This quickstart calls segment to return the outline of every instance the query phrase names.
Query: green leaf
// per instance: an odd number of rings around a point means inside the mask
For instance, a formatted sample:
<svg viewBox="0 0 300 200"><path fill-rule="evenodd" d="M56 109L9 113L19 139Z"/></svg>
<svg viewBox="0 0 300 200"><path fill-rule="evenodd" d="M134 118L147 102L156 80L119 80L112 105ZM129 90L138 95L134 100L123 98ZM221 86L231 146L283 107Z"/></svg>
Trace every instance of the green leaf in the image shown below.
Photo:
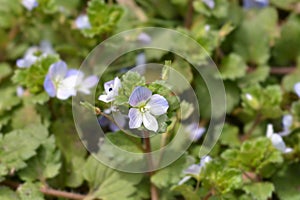
<svg viewBox="0 0 300 200"><path fill-rule="evenodd" d="M51 178L55 177L59 172L59 170L61 166L60 159L60 153L56 148L54 136L53 135L48 138L45 140L41 142L43 142L41 146L38 150L36 156L27 161L27 167L18 173L22 180L29 181L41 180L42 181Z"/></svg>
<svg viewBox="0 0 300 200"><path fill-rule="evenodd" d="M265 200L271 197L274 190L274 186L272 183L268 182L263 182L259 183L251 183L244 186L243 188L246 193L251 195L253 199L254 200Z"/></svg>
<svg viewBox="0 0 300 200"><path fill-rule="evenodd" d="M12 117L12 126L14 129L18 129L26 127L29 124L36 124L41 123L41 118L40 116L33 105L29 104L24 106L19 109L15 110L15 111ZM25 116L27 117L24 117Z"/></svg>
<svg viewBox="0 0 300 200"><path fill-rule="evenodd" d="M173 187L172 190L173 190L180 193L184 198L186 200L194 200L199 198L199 194L194 189L191 185L187 185L183 184L182 185L178 185Z"/></svg>
<svg viewBox="0 0 300 200"><path fill-rule="evenodd" d="M294 85L299 82L300 82L300 69L295 70L294 72L283 77L282 82L283 88L288 92L294 92Z"/></svg>
<svg viewBox="0 0 300 200"><path fill-rule="evenodd" d="M151 177L151 182L155 184L158 188L162 189L163 188L167 188L178 183L180 181L181 177L182 171L188 167L188 163L189 164L186 156L183 156L170 165L158 171L152 176Z"/></svg>
<svg viewBox="0 0 300 200"><path fill-rule="evenodd" d="M246 13L246 18L243 22L240 27L236 29L233 47L235 53L243 57L246 62L257 64L266 64L270 56L269 44L271 39L271 36L275 31L277 23L277 18L278 18L276 10L273 8L265 8L267 9L256 10L252 10Z"/></svg>
<svg viewBox="0 0 300 200"><path fill-rule="evenodd" d="M220 143L224 145L228 145L230 147L237 147L241 145L241 143L239 137L239 131L238 127L227 124L225 124L223 128L222 133L220 137Z"/></svg>
<svg viewBox="0 0 300 200"><path fill-rule="evenodd" d="M287 65L291 63L297 61L295 60L300 54L300 39L299 41L300 29L299 25L300 23L300 17L296 15L291 15L288 19L286 23L282 26L281 35L281 37L276 41L273 52L273 57L275 62L279 65Z"/></svg>
<svg viewBox="0 0 300 200"><path fill-rule="evenodd" d="M116 103L120 102L119 103L118 105L121 105L128 102L128 99L131 94L135 88L136 87L145 85L145 78L136 72L135 72L130 71L126 73L121 77L122 83L122 87L119 91L119 96L116 97Z"/></svg>
<svg viewBox="0 0 300 200"><path fill-rule="evenodd" d="M7 111L10 111L12 108L20 103L20 97L19 99L16 95L16 88L14 87L7 87L5 88L1 88L0 93L1 98L0 99L0 115L1 115Z"/></svg>
<svg viewBox="0 0 300 200"><path fill-rule="evenodd" d="M0 0L0 4L2 5L0 9L0 27L4 29L5 28L10 28L12 24L16 21L18 16L22 13L22 6L18 0Z"/></svg>
<svg viewBox="0 0 300 200"><path fill-rule="evenodd" d="M278 195L281 200L296 200L300 199L300 194L299 190L300 186L299 178L300 174L300 170L299 163L296 163L291 165L284 167L284 169L278 172L272 179L274 183L275 187L276 194Z"/></svg>
<svg viewBox="0 0 300 200"><path fill-rule="evenodd" d="M224 163L220 162L209 162L201 173L203 177L203 179L202 183L205 188L215 188L219 194L225 194L235 189L237 189L241 187L242 183L242 174L240 170L233 168L228 167L224 168Z"/></svg>
<svg viewBox="0 0 300 200"><path fill-rule="evenodd" d="M4 78L5 78L12 73L12 70L10 66L8 65L10 64L4 63L0 63L0 81Z"/></svg>
<svg viewBox="0 0 300 200"><path fill-rule="evenodd" d="M220 71L222 78L226 80L226 79L235 80L235 79L243 77L246 73L247 66L242 57L234 53L232 53L226 57L222 60Z"/></svg>
<svg viewBox="0 0 300 200"><path fill-rule="evenodd" d="M18 187L17 192L20 198L20 200L44 200L44 195L40 192L39 188L40 186L31 182L27 182Z"/></svg>
<svg viewBox="0 0 300 200"><path fill-rule="evenodd" d="M142 175L140 174L132 174L121 172L115 170L105 166L97 160L91 155L87 160L84 169L84 179L88 182L90 190L89 194L85 199L90 200L97 198L104 200L111 200L120 199L124 200L131 199L130 196L134 194L136 190L135 186L141 181Z"/></svg>
<svg viewBox="0 0 300 200"><path fill-rule="evenodd" d="M3 200L20 200L20 199L16 193L9 188L8 187L0 186L0 199Z"/></svg>
<svg viewBox="0 0 300 200"><path fill-rule="evenodd" d="M92 29L85 29L81 30L83 34L87 37L93 37L96 35L101 34L99 35L113 32L117 25L120 19L123 14L123 9L120 7L116 5L111 5L107 4L102 0L93 0L88 2L87 14L92 27L90 28Z"/></svg>
<svg viewBox="0 0 300 200"><path fill-rule="evenodd" d="M37 124L35 125L30 125L23 129L13 131L4 135L0 133L0 161L1 159L0 165L3 165L9 171L14 170L18 170L26 167L25 161L32 157L32 156L36 155L36 150L47 137L48 133L47 129L43 125ZM18 145L16 145L16 141L18 141Z"/></svg>
<svg viewBox="0 0 300 200"><path fill-rule="evenodd" d="M254 71L248 73L243 77L238 80L238 85L243 87L247 86L251 86L251 85L263 82L268 78L270 70L270 67L268 66L263 65L255 68Z"/></svg>
<svg viewBox="0 0 300 200"><path fill-rule="evenodd" d="M226 111L227 113L231 113L234 108L239 105L240 99L240 90L238 86L237 86L235 82L228 81L224 81L224 83L226 94Z"/></svg>

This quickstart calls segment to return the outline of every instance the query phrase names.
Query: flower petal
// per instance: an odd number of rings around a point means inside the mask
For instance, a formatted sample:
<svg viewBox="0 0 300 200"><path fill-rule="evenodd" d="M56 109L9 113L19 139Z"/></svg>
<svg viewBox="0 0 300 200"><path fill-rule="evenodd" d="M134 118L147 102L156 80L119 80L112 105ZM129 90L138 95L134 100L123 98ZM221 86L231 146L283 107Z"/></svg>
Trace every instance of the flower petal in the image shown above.
<svg viewBox="0 0 300 200"><path fill-rule="evenodd" d="M57 98L64 100L65 99L69 98L71 96L75 96L76 94L75 86L76 82L76 76L71 76L62 80L60 84L58 85L57 92Z"/></svg>
<svg viewBox="0 0 300 200"><path fill-rule="evenodd" d="M91 27L91 25L89 19L87 15L81 15L77 17L75 21L76 27L79 29L90 29Z"/></svg>
<svg viewBox="0 0 300 200"><path fill-rule="evenodd" d="M50 97L54 97L56 94L56 89L54 84L52 80L51 80L49 75L47 75L44 81L44 85L43 83L45 91L47 92Z"/></svg>
<svg viewBox="0 0 300 200"><path fill-rule="evenodd" d="M185 174L192 174L197 176L200 172L201 168L201 166L197 164L193 164L191 165L185 170L184 171Z"/></svg>
<svg viewBox="0 0 300 200"><path fill-rule="evenodd" d="M130 119L129 124L129 128L134 129L132 128L137 128L141 127L143 120L142 113L140 113L138 109L134 108L130 108L128 115L129 119Z"/></svg>
<svg viewBox="0 0 300 200"><path fill-rule="evenodd" d="M277 134L273 134L271 138L270 138L272 143L274 147L282 152L285 152L286 148L286 146L281 136Z"/></svg>
<svg viewBox="0 0 300 200"><path fill-rule="evenodd" d="M49 69L49 73L48 73L51 79L54 80L54 79L57 80L62 80L65 76L67 73L67 66L65 62L63 61L59 61L57 62L52 64Z"/></svg>
<svg viewBox="0 0 300 200"><path fill-rule="evenodd" d="M112 102L110 101L112 100L108 99L108 95L100 95L98 99L99 100L104 102L107 103Z"/></svg>
<svg viewBox="0 0 300 200"><path fill-rule="evenodd" d="M79 91L85 94L90 94L90 90L89 89L95 86L98 82L98 77L96 76L90 76L88 77L81 82L78 87L78 91Z"/></svg>
<svg viewBox="0 0 300 200"><path fill-rule="evenodd" d="M178 183L178 185L181 185L186 182L190 179L191 179L191 176L185 176L185 177L181 179Z"/></svg>
<svg viewBox="0 0 300 200"><path fill-rule="evenodd" d="M268 138L272 138L271 137L274 133L273 125L272 124L268 124L267 126L267 130L266 135Z"/></svg>
<svg viewBox="0 0 300 200"><path fill-rule="evenodd" d="M158 129L158 123L156 119L153 115L150 114L150 112L145 112L147 113L143 113L142 117L143 123L146 129L156 132Z"/></svg>
<svg viewBox="0 0 300 200"><path fill-rule="evenodd" d="M139 86L140 87L136 87L132 93L129 98L129 104L132 106L136 106L140 104L141 103L145 102L151 97L152 93L148 88L143 87Z"/></svg>
<svg viewBox="0 0 300 200"><path fill-rule="evenodd" d="M147 107L150 109L151 114L156 115L161 115L166 113L169 107L169 105L167 101L163 96L156 94L152 96L146 106Z"/></svg>
<svg viewBox="0 0 300 200"><path fill-rule="evenodd" d="M298 96L300 99L300 82L296 83L294 86L294 90L295 92Z"/></svg>

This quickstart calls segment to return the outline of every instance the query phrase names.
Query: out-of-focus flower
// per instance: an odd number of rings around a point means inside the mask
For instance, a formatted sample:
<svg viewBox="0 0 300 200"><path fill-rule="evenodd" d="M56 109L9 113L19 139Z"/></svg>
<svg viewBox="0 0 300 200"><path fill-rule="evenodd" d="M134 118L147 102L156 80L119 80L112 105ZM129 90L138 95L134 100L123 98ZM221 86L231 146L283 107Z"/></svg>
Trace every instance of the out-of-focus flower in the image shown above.
<svg viewBox="0 0 300 200"><path fill-rule="evenodd" d="M300 98L300 82L296 83L294 86L294 90L298 97Z"/></svg>
<svg viewBox="0 0 300 200"><path fill-rule="evenodd" d="M136 87L132 93L129 98L129 103L132 108L130 108L129 113L128 115L130 120L129 123L129 127L132 129L141 127L142 123L144 125L146 129L156 132L158 129L158 123L155 117L166 113L169 107L167 100L162 96L157 94L152 95L152 93L148 88L142 87Z"/></svg>
<svg viewBox="0 0 300 200"><path fill-rule="evenodd" d="M283 153L289 153L293 151L293 149L291 148L286 147L286 145L282 138L279 134L275 133L274 132L273 126L272 124L268 124L267 129L266 135L271 141L274 147L279 150Z"/></svg>
<svg viewBox="0 0 300 200"><path fill-rule="evenodd" d="M207 130L204 128L199 126L198 123L194 123L187 125L185 129L189 134L189 136L190 140L195 142L196 141L200 139L205 132Z"/></svg>
<svg viewBox="0 0 300 200"><path fill-rule="evenodd" d="M91 25L89 19L87 15L80 15L76 18L75 23L76 27L79 29L91 29Z"/></svg>
<svg viewBox="0 0 300 200"><path fill-rule="evenodd" d="M144 44L148 44L151 43L152 39L147 33L142 32L142 33L139 34L137 38L138 41Z"/></svg>
<svg viewBox="0 0 300 200"><path fill-rule="evenodd" d="M146 57L145 53L139 53L136 58L136 66L145 64L146 62Z"/></svg>
<svg viewBox="0 0 300 200"><path fill-rule="evenodd" d="M98 81L98 77L94 75L89 76L85 78L84 76L85 76L83 72L79 70L71 69L67 71L66 77L70 77L75 76L76 82L74 87L76 92L78 91L79 92L86 94L90 94L90 89L96 85Z"/></svg>
<svg viewBox="0 0 300 200"><path fill-rule="evenodd" d="M55 96L59 99L64 100L72 96L76 95L75 85L76 83L76 76L70 76L68 77L66 76L68 71L66 63L62 61L58 61L50 66L48 73L44 81L44 88L50 97L55 97Z"/></svg>
<svg viewBox="0 0 300 200"><path fill-rule="evenodd" d="M243 0L243 7L246 9L256 8L260 8L267 7L269 4L269 0Z"/></svg>
<svg viewBox="0 0 300 200"><path fill-rule="evenodd" d="M209 156L205 156L203 157L202 157L199 164L193 164L190 166L185 170L182 172L186 175L181 181L180 180L178 184L180 185L184 183L189 180L192 176L190 175L196 176L196 177L200 175L202 169L206 166L206 164L210 162L213 159Z"/></svg>
<svg viewBox="0 0 300 200"><path fill-rule="evenodd" d="M104 84L105 93L107 94L101 95L99 96L99 100L107 103L113 101L118 94L119 90L121 87L122 86L121 83L120 79L117 77L113 80L109 81L105 83Z"/></svg>
<svg viewBox="0 0 300 200"><path fill-rule="evenodd" d="M211 27L211 26L207 24L207 25L204 26L204 30L207 32L210 31Z"/></svg>
<svg viewBox="0 0 300 200"><path fill-rule="evenodd" d="M16 90L16 93L18 97L22 97L23 96L25 91L23 87L22 86L18 86Z"/></svg>
<svg viewBox="0 0 300 200"><path fill-rule="evenodd" d="M44 57L51 54L54 54L55 52L52 47L51 43L48 42L50 41L44 40L42 42L41 40L40 46L33 46L27 49L23 58L19 59L16 61L16 65L20 68L28 68L32 66L40 57ZM39 51L41 54L40 56L36 55Z"/></svg>
<svg viewBox="0 0 300 200"><path fill-rule="evenodd" d="M215 1L213 0L202 0L202 1L205 5L211 9L213 9L215 6Z"/></svg>
<svg viewBox="0 0 300 200"><path fill-rule="evenodd" d="M288 115L284 115L282 120L283 130L283 131L279 133L279 135L284 136L286 136L290 134L291 132L290 128L291 128L293 121L293 116L289 114Z"/></svg>
<svg viewBox="0 0 300 200"><path fill-rule="evenodd" d="M26 9L30 11L34 9L34 8L38 6L38 1L36 0L22 0L22 4Z"/></svg>

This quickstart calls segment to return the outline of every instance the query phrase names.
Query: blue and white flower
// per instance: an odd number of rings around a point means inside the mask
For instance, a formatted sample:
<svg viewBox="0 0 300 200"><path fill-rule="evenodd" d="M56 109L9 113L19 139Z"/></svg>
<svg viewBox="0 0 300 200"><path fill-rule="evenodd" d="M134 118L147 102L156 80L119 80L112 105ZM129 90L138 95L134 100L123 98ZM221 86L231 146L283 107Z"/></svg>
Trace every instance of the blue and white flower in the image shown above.
<svg viewBox="0 0 300 200"><path fill-rule="evenodd" d="M214 9L215 5L215 1L213 0L202 0L202 1L205 5L211 9Z"/></svg>
<svg viewBox="0 0 300 200"><path fill-rule="evenodd" d="M34 8L38 6L38 1L36 0L22 0L22 4L26 9L30 11L34 9Z"/></svg>
<svg viewBox="0 0 300 200"><path fill-rule="evenodd" d="M180 181L179 181L178 185L181 185L187 181L193 177L191 176L198 177L201 172L201 170L205 167L207 163L208 163L213 159L209 156L205 156L203 157L202 157L199 164L193 164L190 166L185 170L183 172L186 176Z"/></svg>
<svg viewBox="0 0 300 200"><path fill-rule="evenodd" d="M59 99L63 100L67 99L71 96L77 95L76 94L75 86L76 82L76 76L71 76L67 77L68 69L66 63L62 61L58 61L50 66L48 73L44 81L44 88L50 97L55 97L55 96Z"/></svg>
<svg viewBox="0 0 300 200"><path fill-rule="evenodd" d="M22 97L24 95L25 91L23 87L22 86L18 86L16 90L16 93L18 97Z"/></svg>
<svg viewBox="0 0 300 200"><path fill-rule="evenodd" d="M268 6L269 4L269 0L243 0L243 6L245 9L258 8L263 8Z"/></svg>
<svg viewBox="0 0 300 200"><path fill-rule="evenodd" d="M27 49L23 58L19 59L16 61L16 65L20 68L28 68L32 66L40 57L44 57L51 54L54 54L55 52L53 49L51 44L47 40L43 40L42 42L41 40L40 46L33 46ZM39 52L43 53L39 56L35 55Z"/></svg>
<svg viewBox="0 0 300 200"><path fill-rule="evenodd" d="M267 126L267 130L266 135L271 141L274 147L283 153L289 153L293 151L293 149L291 148L286 147L286 145L283 139L279 134L275 133L274 132L273 126L272 124L268 124Z"/></svg>
<svg viewBox="0 0 300 200"><path fill-rule="evenodd" d="M80 15L76 18L75 23L76 27L79 29L91 29L91 25L89 19L87 15Z"/></svg>
<svg viewBox="0 0 300 200"><path fill-rule="evenodd" d="M300 98L300 82L296 83L294 86L294 90L298 97Z"/></svg>
<svg viewBox="0 0 300 200"><path fill-rule="evenodd" d="M168 111L169 105L167 101L163 96L156 94L152 95L152 92L147 88L139 86L140 87L136 87L129 98L129 103L132 108L130 108L129 113L128 115L130 120L129 123L129 128L133 129L141 127L142 123L146 129L156 132L158 129L158 124L157 120L154 116L159 116L164 114Z"/></svg>
<svg viewBox="0 0 300 200"><path fill-rule="evenodd" d="M279 135L284 136L286 136L290 134L291 132L291 130L290 130L293 123L293 116L289 114L285 115L284 115L282 120L283 130L283 131L279 133Z"/></svg>
<svg viewBox="0 0 300 200"><path fill-rule="evenodd" d="M66 75L66 77L72 77L72 79L76 79L76 82L74 87L76 92L80 92L84 94L90 94L90 89L95 86L98 82L98 77L94 75L89 76L85 78L85 76L83 72L79 70L73 69L69 69Z"/></svg>
<svg viewBox="0 0 300 200"><path fill-rule="evenodd" d="M120 79L117 77L113 80L109 81L104 84L105 94L99 96L98 100L108 103L114 101L116 96L118 96L119 89L122 87Z"/></svg>
<svg viewBox="0 0 300 200"><path fill-rule="evenodd" d="M203 127L201 127L197 124L199 123L194 123L187 125L185 129L189 134L189 136L190 140L195 142L199 140L205 132L207 130Z"/></svg>

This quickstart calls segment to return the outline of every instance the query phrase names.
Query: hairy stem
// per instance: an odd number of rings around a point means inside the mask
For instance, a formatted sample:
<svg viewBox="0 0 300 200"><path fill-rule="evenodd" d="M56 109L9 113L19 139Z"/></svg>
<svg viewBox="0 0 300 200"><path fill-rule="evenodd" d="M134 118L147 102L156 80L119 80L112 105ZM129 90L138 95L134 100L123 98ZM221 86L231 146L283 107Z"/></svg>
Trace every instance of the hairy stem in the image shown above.
<svg viewBox="0 0 300 200"><path fill-rule="evenodd" d="M151 152L151 146L149 134L147 131L144 131L144 137L145 149L145 153L147 153L147 157L148 167L150 179L150 186L151 200L159 200L159 196L157 187L151 182L151 177L154 173L154 166L152 157Z"/></svg>

